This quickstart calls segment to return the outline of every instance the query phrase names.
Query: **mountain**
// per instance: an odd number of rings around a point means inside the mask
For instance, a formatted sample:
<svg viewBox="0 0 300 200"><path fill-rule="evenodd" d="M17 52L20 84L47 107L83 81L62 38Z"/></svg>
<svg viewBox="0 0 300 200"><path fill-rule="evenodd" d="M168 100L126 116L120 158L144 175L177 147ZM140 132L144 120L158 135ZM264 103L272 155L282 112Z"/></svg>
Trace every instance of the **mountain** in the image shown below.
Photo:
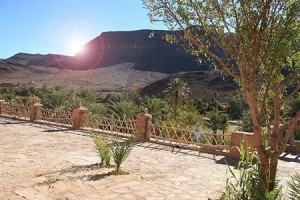
<svg viewBox="0 0 300 200"><path fill-rule="evenodd" d="M211 72L209 64L203 56L201 65L195 62L195 58L185 53L182 49L175 45L168 43L163 39L166 34L175 34L171 31L151 30L140 30L135 31L104 32L100 35L89 42L84 46L84 50L73 57L53 54L42 55L36 54L19 53L7 59L0 61L0 84L27 84L34 83L36 87L46 85L51 87L59 85L63 86L69 89L77 89L83 87L91 89L95 91L120 91L129 90L133 88L143 88L141 93L144 95L154 96L162 96L169 80L175 77L179 77L185 80L189 85L192 91L193 96L202 96L209 91L215 91L224 97L231 94L237 87L232 80L224 80L218 75Z"/></svg>
<svg viewBox="0 0 300 200"><path fill-rule="evenodd" d="M61 63L61 62L71 58L70 56L67 56L55 54L48 54L46 55L38 54L19 53L9 58L4 60L5 62L16 63L24 65L29 67L36 66L47 66Z"/></svg>
<svg viewBox="0 0 300 200"><path fill-rule="evenodd" d="M89 42L84 46L84 50L76 55L72 58L64 61L59 64L55 63L49 66L68 69L79 70L85 70L110 66L125 63L134 63L134 69L145 71L153 71L170 74L182 71L196 71L209 70L209 66L205 64L206 58L203 62L204 64L200 65L195 62L196 59L191 56L186 54L182 49L165 41L163 38L166 34L173 34L173 32L165 31L138 30L138 31L105 32ZM152 33L153 37L149 37Z"/></svg>
<svg viewBox="0 0 300 200"><path fill-rule="evenodd" d="M1 62L0 60L0 77L5 76L6 76L15 72L21 72L25 73L30 72L30 73L39 72L39 70L35 69L33 69L25 65L18 63L6 61L2 60Z"/></svg>

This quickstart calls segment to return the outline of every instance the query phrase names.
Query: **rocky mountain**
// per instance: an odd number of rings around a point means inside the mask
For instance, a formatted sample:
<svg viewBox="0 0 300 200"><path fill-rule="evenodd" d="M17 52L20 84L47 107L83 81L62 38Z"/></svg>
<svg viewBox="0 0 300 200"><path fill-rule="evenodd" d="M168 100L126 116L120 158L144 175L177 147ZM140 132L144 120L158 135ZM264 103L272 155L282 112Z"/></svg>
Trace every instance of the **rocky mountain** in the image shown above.
<svg viewBox="0 0 300 200"><path fill-rule="evenodd" d="M90 41L84 46L84 50L73 57L53 54L44 55L40 54L35 54L19 53L5 60L6 62L17 63L29 66L42 66L59 68L77 70L87 70L117 65L124 63L134 63L134 69L145 71L152 71L170 74L179 72L198 71L206 71L210 69L206 59L203 56L202 63L200 66L193 57L185 53L185 51L173 44L167 43L163 37L167 34L174 34L174 32L158 30L154 31L150 30L139 30L137 31L104 32L99 36Z"/></svg>
<svg viewBox="0 0 300 200"><path fill-rule="evenodd" d="M134 68L138 70L147 71L153 71L170 74L182 71L191 71L208 70L209 66L206 64L200 65L196 63L194 58L187 54L182 50L164 40L162 36L173 32L163 31L139 30L139 31L104 32L99 36L89 42L84 46L84 50L72 58L57 64L49 65L52 67L57 67L78 70L85 70L110 66L125 63L135 63ZM154 33L152 38L150 37L151 33Z"/></svg>
<svg viewBox="0 0 300 200"><path fill-rule="evenodd" d="M0 84L22 84L35 83L36 86L46 85L52 87L58 85L64 86L70 89L76 89L82 87L88 88L97 91L122 91L137 87L142 89L142 95L157 96L162 96L169 80L175 77L179 77L186 81L191 89L193 96L201 96L205 95L206 91L216 92L225 97L233 92L237 87L232 80L223 80L219 74L212 73L206 59L203 57L202 65L199 65L192 56L188 55L181 49L176 46L165 41L163 38L166 34L174 34L174 32L163 31L139 30L133 31L105 32L89 42L84 46L84 50L73 57L51 54L46 55L19 53L7 59L0 61Z"/></svg>
<svg viewBox="0 0 300 200"><path fill-rule="evenodd" d="M19 53L9 58L4 60L5 62L21 64L29 67L36 66L47 66L55 64L59 64L61 62L71 58L70 56L67 56L55 54L49 54L45 55L41 54L33 54L23 53Z"/></svg>

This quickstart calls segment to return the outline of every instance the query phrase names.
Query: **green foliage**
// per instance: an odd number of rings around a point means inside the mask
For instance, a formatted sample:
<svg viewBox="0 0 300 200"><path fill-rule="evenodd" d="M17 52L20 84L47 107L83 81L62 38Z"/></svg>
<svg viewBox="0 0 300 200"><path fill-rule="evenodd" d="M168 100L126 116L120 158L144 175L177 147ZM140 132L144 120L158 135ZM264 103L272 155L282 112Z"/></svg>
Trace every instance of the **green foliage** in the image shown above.
<svg viewBox="0 0 300 200"><path fill-rule="evenodd" d="M251 132L253 131L253 123L249 112L247 112L243 114L242 118L242 122L240 126L242 131Z"/></svg>
<svg viewBox="0 0 300 200"><path fill-rule="evenodd" d="M228 122L228 116L226 113L218 112L212 112L208 114L208 118L206 121L205 126L213 131L213 135L214 133L212 140L212 144L217 144L218 136L217 137L217 132L218 130L222 130L223 132L223 136L225 133L225 131L229 125Z"/></svg>
<svg viewBox="0 0 300 200"><path fill-rule="evenodd" d="M101 137L93 137L93 139L95 146L97 152L101 160L100 165L100 166L104 166L109 167L111 166L110 162L111 156L110 142L107 138Z"/></svg>
<svg viewBox="0 0 300 200"><path fill-rule="evenodd" d="M130 118L134 118L138 112L138 108L130 98L126 95L115 95L114 97L113 95L109 101L108 106L107 106L109 114L110 114L116 118L122 118L120 119Z"/></svg>
<svg viewBox="0 0 300 200"><path fill-rule="evenodd" d="M203 125L203 121L202 118L197 111L193 106L192 106L185 105L180 107L178 112L178 116L176 119L177 124L178 124L183 127L199 127Z"/></svg>
<svg viewBox="0 0 300 200"><path fill-rule="evenodd" d="M76 96L80 98L80 99L85 101L90 104L96 103L97 99L97 97L96 93L88 89L85 89L81 88L77 93L76 91ZM83 104L81 105L87 106L89 105L85 105Z"/></svg>
<svg viewBox="0 0 300 200"><path fill-rule="evenodd" d="M177 108L188 98L190 94L190 90L186 82L179 78L175 78L169 81L168 86L164 92L165 93L165 97L173 106L174 104L174 114L176 118L176 116Z"/></svg>
<svg viewBox="0 0 300 200"><path fill-rule="evenodd" d="M128 140L122 141L115 139L112 142L111 146L110 146L112 154L113 159L115 163L115 173L118 174L116 175L121 174L121 165L128 157L131 152L133 143L133 138L129 138Z"/></svg>
<svg viewBox="0 0 300 200"><path fill-rule="evenodd" d="M294 117L300 110L300 93L299 93L296 95L287 103L287 105L283 111L283 115L286 120L288 120Z"/></svg>
<svg viewBox="0 0 300 200"><path fill-rule="evenodd" d="M299 173L295 173L292 177L292 180L288 182L289 190L288 189L289 193L289 199L292 200L299 200L300 198L300 175Z"/></svg>
<svg viewBox="0 0 300 200"><path fill-rule="evenodd" d="M294 139L300 141L300 128L296 129L294 133L295 135L294 134Z"/></svg>
<svg viewBox="0 0 300 200"><path fill-rule="evenodd" d="M103 115L105 115L107 111L107 109L105 105L101 103L95 103L88 106L88 112L92 114Z"/></svg>
<svg viewBox="0 0 300 200"><path fill-rule="evenodd" d="M68 104L70 101L69 96L70 98L70 94L64 89L60 87L55 87L54 89L42 91L39 94L39 98L41 99L41 103L45 106L44 107L52 109L61 109L66 108Z"/></svg>
<svg viewBox="0 0 300 200"><path fill-rule="evenodd" d="M227 109L226 110L226 111L231 119L241 119L243 114L244 113L246 108L246 104L245 99L236 97L231 97L229 100Z"/></svg>
<svg viewBox="0 0 300 200"><path fill-rule="evenodd" d="M217 130L221 129L222 130L227 128L228 124L228 117L225 113L217 112L212 112L208 114L208 119L207 119L205 124L207 128L211 129L214 133L217 133Z"/></svg>
<svg viewBox="0 0 300 200"><path fill-rule="evenodd" d="M172 115L166 116L168 117L164 120L160 122L162 124L166 126L169 126L178 128L194 130L195 129L203 126L203 121L201 116L193 106L190 106L186 104L179 107L178 106L177 112L177 116L175 119Z"/></svg>
<svg viewBox="0 0 300 200"><path fill-rule="evenodd" d="M234 199L247 200L253 200L251 199L260 200L274 200L281 199L282 196L281 191L282 187L277 185L273 191L269 192L268 187L264 183L261 172L260 165L261 165L259 157L256 152L249 148L247 148L244 142L242 142L239 150L240 152L240 159L237 168L240 172L236 175L228 165L228 167L231 177L227 179L226 186L226 190L223 196L223 200L230 200Z"/></svg>
<svg viewBox="0 0 300 200"><path fill-rule="evenodd" d="M210 96L208 96L201 98L197 98L193 99L192 103L201 115L202 114L206 114L207 112L211 112L220 110L221 108L220 104L214 97Z"/></svg>
<svg viewBox="0 0 300 200"><path fill-rule="evenodd" d="M144 107L148 108L149 113L151 114L153 123L158 123L167 118L170 110L168 103L164 100L156 98L148 98L145 100Z"/></svg>

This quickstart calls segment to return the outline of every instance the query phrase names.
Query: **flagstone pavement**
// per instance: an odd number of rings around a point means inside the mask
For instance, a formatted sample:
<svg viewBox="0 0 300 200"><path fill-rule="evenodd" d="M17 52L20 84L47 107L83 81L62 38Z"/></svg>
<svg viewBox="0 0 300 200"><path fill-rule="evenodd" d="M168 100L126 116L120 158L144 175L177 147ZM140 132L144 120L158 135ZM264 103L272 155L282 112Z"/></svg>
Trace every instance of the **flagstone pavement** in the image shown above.
<svg viewBox="0 0 300 200"><path fill-rule="evenodd" d="M148 200L173 199L216 199L220 198L225 187L227 177L229 176L228 167L225 162L226 158L222 156L216 156L214 161L213 155L203 153L199 156L197 152L175 149L172 153L172 148L150 143L140 143L135 145L132 152L121 168L129 174L124 175L108 175L114 168L101 168L95 164L100 161L94 149L93 142L89 136L83 132L71 130L64 128L21 121L0 117L0 199L5 199L17 200L22 199L43 200L54 199L59 200L118 199L144 199ZM299 156L288 155L279 161L278 174L282 184L286 185L286 182L295 171L300 172L300 160Z"/></svg>

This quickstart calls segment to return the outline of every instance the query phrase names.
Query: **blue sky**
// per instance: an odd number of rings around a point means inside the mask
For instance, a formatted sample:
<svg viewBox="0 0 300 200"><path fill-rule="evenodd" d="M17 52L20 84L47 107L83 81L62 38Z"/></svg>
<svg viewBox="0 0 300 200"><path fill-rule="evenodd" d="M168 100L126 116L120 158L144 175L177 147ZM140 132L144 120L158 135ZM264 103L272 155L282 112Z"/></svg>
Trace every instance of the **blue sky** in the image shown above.
<svg viewBox="0 0 300 200"><path fill-rule="evenodd" d="M81 45L96 37L106 31L125 31L143 29L166 29L162 24L151 24L147 16L147 10L144 9L140 0L0 0L0 58L7 58L19 52L32 53L38 53L43 54L54 53L66 55L74 55Z"/></svg>

